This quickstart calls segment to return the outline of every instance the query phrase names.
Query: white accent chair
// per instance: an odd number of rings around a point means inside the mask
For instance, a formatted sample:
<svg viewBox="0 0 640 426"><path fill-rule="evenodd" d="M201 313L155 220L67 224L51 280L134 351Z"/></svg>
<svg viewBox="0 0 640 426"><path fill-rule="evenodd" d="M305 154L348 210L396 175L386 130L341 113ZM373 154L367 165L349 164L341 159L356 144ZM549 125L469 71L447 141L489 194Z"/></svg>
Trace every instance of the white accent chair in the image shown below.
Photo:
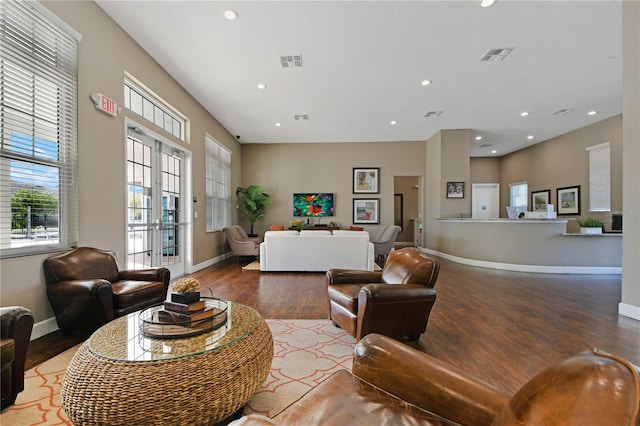
<svg viewBox="0 0 640 426"><path fill-rule="evenodd" d="M231 249L234 256L259 256L260 244L263 238L257 237L253 238L249 237L241 226L235 225L229 227L225 227L223 230L225 238Z"/></svg>
<svg viewBox="0 0 640 426"><path fill-rule="evenodd" d="M370 240L374 244L375 260L380 266L383 266L387 257L393 248L398 234L401 230L401 227L394 225L384 225L379 230L375 237Z"/></svg>

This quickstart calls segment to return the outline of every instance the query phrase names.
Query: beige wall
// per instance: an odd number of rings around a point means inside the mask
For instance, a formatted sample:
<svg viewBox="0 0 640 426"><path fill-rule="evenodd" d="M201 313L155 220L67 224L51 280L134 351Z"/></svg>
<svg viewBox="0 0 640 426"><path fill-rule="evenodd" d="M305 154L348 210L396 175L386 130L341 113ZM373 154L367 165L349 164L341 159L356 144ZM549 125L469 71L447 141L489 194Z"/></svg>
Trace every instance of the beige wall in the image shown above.
<svg viewBox="0 0 640 426"><path fill-rule="evenodd" d="M619 311L629 316L635 315L635 319L640 319L640 169L640 20L640 3L635 1L624 1L623 6L623 89L623 142L624 158L622 162L624 188L622 209L624 216L623 263L622 286L622 298Z"/></svg>
<svg viewBox="0 0 640 426"><path fill-rule="evenodd" d="M125 115L150 127L192 153L192 179L193 195L199 199L192 207L199 217L193 221L193 252L191 262L196 265L221 255L225 252L221 233L206 234L204 224L204 135L208 132L233 152L232 185L239 185L241 172L241 153L239 143L174 80L93 2L73 2L59 1L42 4L82 35L78 53L78 76L79 245L93 246L116 251L121 266L125 260L126 238L126 182L124 138L125 132ZM119 106L123 105L123 84L125 71L129 72L190 120L190 143L182 143L136 115L124 110L116 119L96 110L90 98L91 93L100 92L116 100ZM2 305L22 305L32 309L36 322L51 318L53 314L48 303L42 270L42 262L47 256L40 255L1 260L0 264Z"/></svg>
<svg viewBox="0 0 640 426"><path fill-rule="evenodd" d="M497 157L475 157L470 159L470 179L472 184L477 183L497 183L501 182L501 158Z"/></svg>
<svg viewBox="0 0 640 426"><path fill-rule="evenodd" d="M244 185L256 184L263 187L273 200L273 204L268 210L264 219L256 223L254 230L261 233L272 224L287 225L294 218L292 212L292 194L298 192L333 192L335 196L335 218L323 218L321 223L335 222L344 227L352 226L352 199L357 198L380 198L380 224L392 224L394 216L394 176L401 175L422 176L424 172L425 142L373 142L368 143L261 144L246 144L242 146L243 169L242 180ZM354 167L380 167L380 194L352 194L352 176ZM364 225L366 231L375 232L379 225ZM248 223L241 221L242 225L246 227Z"/></svg>
<svg viewBox="0 0 640 426"><path fill-rule="evenodd" d="M611 222L610 213L589 213L588 153L585 148L610 141L611 153L611 207L614 212L622 211L622 172L619 166L622 162L622 115L612 117L505 156L501 160L501 179L500 210L502 218L506 216L505 206L509 206L509 184L527 182L529 192L551 189L551 200L557 212L556 188L581 185L581 216L571 217L598 217L604 220L606 226L609 230ZM577 232L578 225L573 220L567 224L570 232Z"/></svg>

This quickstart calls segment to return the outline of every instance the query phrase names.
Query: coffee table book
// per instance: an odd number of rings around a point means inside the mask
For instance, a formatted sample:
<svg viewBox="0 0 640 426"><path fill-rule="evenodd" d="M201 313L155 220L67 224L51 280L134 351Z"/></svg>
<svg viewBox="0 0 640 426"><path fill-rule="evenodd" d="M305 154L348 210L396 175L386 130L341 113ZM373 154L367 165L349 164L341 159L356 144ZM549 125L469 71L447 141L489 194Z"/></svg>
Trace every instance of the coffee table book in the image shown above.
<svg viewBox="0 0 640 426"><path fill-rule="evenodd" d="M205 308L205 300L200 300L187 304L179 303L171 301L164 301L164 308L169 311L180 313L184 313L186 314L199 311Z"/></svg>

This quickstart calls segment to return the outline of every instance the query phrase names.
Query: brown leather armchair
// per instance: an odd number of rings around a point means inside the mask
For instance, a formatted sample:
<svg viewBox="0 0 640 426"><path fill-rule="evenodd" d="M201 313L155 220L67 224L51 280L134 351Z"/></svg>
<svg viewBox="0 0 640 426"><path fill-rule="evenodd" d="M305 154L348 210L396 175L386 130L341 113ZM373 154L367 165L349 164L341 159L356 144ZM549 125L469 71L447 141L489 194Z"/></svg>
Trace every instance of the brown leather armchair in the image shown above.
<svg viewBox="0 0 640 426"><path fill-rule="evenodd" d="M81 247L59 255L51 257L44 262L44 270L47 287L47 294L55 315L58 326L65 333L76 331L83 332L91 332L113 319L161 302L166 298L170 279L170 271L165 268L157 268L134 270L119 270L114 253L90 247Z"/></svg>
<svg viewBox="0 0 640 426"><path fill-rule="evenodd" d="M232 425L371 425L375 424L396 425L521 425L598 425L639 426L640 378L637 369L626 360L594 349L581 352L542 371L511 396L464 372L431 356L385 336L370 334L358 343L354 352L352 372L341 370L329 377L272 419L263 416L251 415L238 420Z"/></svg>
<svg viewBox="0 0 640 426"><path fill-rule="evenodd" d="M410 340L416 340L426 329L429 316L436 299L436 292L433 288L439 272L439 262L415 248L405 248L391 252L382 271L363 271L339 269L332 269L327 272L325 280L327 285L330 315L331 320L358 340L370 333L377 333L396 338L408 336Z"/></svg>
<svg viewBox="0 0 640 426"><path fill-rule="evenodd" d="M13 306L0 308L0 353L1 371L0 375L1 383L1 408L4 409L13 404L18 394L24 390L24 377L25 363L28 345L31 336L34 320L30 310L23 307Z"/></svg>

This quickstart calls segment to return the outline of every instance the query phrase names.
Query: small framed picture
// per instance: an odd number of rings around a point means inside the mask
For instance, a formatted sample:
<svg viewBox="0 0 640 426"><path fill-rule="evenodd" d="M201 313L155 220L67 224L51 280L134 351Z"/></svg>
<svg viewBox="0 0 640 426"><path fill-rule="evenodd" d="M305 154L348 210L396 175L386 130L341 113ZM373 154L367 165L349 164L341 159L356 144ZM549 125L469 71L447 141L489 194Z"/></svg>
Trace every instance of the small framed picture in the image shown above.
<svg viewBox="0 0 640 426"><path fill-rule="evenodd" d="M464 182L447 182L447 198L464 198L464 186L465 186Z"/></svg>
<svg viewBox="0 0 640 426"><path fill-rule="evenodd" d="M380 222L379 212L380 206L380 198L373 198L369 199L353 199L353 224L379 224Z"/></svg>
<svg viewBox="0 0 640 426"><path fill-rule="evenodd" d="M580 215L580 185L575 186L565 187L556 189L557 193L557 215Z"/></svg>
<svg viewBox="0 0 640 426"><path fill-rule="evenodd" d="M379 168L353 168L353 193L380 193L380 179Z"/></svg>
<svg viewBox="0 0 640 426"><path fill-rule="evenodd" d="M548 189L546 190L537 191L531 193L531 201L532 211L547 211L547 205L550 204L551 191Z"/></svg>

